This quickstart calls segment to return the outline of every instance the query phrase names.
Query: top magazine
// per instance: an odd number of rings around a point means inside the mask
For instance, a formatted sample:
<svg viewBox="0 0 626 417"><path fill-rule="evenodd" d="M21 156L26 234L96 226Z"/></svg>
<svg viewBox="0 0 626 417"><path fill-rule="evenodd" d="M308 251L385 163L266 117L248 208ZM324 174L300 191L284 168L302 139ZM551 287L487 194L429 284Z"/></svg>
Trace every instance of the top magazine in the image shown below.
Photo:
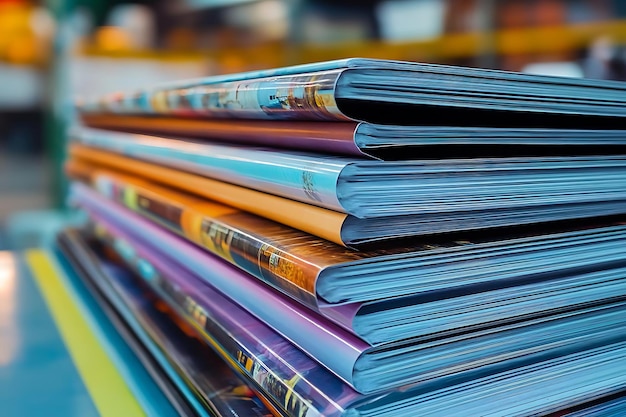
<svg viewBox="0 0 626 417"><path fill-rule="evenodd" d="M626 126L626 83L585 79L541 76L492 70L394 61L353 58L348 59L182 81L127 93L114 93L98 100L81 103L80 109L82 113L155 114L221 118L302 120L356 120L388 124L513 126L593 126L601 128Z"/></svg>

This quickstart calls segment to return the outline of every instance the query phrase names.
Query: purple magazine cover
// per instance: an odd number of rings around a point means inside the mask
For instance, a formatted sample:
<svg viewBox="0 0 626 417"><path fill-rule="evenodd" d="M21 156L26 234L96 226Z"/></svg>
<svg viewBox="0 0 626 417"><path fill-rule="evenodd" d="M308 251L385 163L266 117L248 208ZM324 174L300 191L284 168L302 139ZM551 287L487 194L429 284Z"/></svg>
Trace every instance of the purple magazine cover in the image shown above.
<svg viewBox="0 0 626 417"><path fill-rule="evenodd" d="M114 235L112 243L116 250L173 308L202 333L211 345L238 371L255 381L287 415L300 416L330 416L341 415L345 409L357 400L365 398L302 352L272 329L202 281L135 242L118 237L125 234L109 218L94 216L100 225Z"/></svg>
<svg viewBox="0 0 626 417"><path fill-rule="evenodd" d="M202 332L209 339L211 344L227 357L228 362L260 385L287 414L300 416L331 415L341 414L344 405L360 396L348 386L308 357L270 328L210 287L178 268L170 266L155 255L148 259L151 252L138 246L130 247L125 241L117 239L114 243L129 263L134 263L141 276L182 315Z"/></svg>
<svg viewBox="0 0 626 417"><path fill-rule="evenodd" d="M356 336L306 307L286 297L279 295L276 291L256 280L249 278L246 273L234 268L220 259L208 255L205 251L154 225L137 215L114 204L87 187L79 184L74 185L72 198L98 219L106 221L108 226L113 222L111 229L115 228L119 236L142 243L142 230L149 230L150 234L159 238L144 243L156 248L164 253L172 253L174 248L185 253L187 262L193 262L202 268L211 272L212 284L228 297L248 306L250 312L260 318L263 322L276 323L278 317L290 317L290 320L280 321L283 336L292 335L290 341L303 349L324 364L342 379L351 384L355 361L371 346ZM338 310L337 315L350 316L353 305L331 307ZM154 262L156 266L164 261L158 257ZM145 255L152 262L153 255L149 252ZM339 312L343 309L348 309L345 313Z"/></svg>
<svg viewBox="0 0 626 417"><path fill-rule="evenodd" d="M267 146L286 149L297 149L325 153L341 154L355 156L372 156L362 152L355 142L356 136L357 124L353 122L288 121L230 120L137 116L128 115L84 114L81 121L88 127L137 133L150 133L190 138L217 139L225 142Z"/></svg>

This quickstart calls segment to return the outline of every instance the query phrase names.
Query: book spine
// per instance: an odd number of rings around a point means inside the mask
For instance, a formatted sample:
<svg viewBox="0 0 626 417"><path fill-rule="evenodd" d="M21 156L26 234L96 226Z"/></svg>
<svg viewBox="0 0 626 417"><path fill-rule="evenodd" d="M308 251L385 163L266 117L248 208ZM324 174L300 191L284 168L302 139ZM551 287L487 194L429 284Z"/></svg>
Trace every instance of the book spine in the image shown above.
<svg viewBox="0 0 626 417"><path fill-rule="evenodd" d="M110 226L96 223L97 235L100 240L118 253L129 267L133 270L173 309L202 335L204 340L236 371L257 385L264 395L289 416L299 417L329 415L339 415L344 411L339 405L323 394L324 389L331 388L340 393L345 390L344 384L334 378L329 379L329 373L275 333L268 334L267 330L258 327L262 324L249 316L224 305L225 301L217 301L223 311L214 310L177 282L168 274L155 266L139 248L119 237L110 234ZM318 387L312 382L317 377L330 387ZM212 294L213 299L219 296ZM180 278L183 274L176 274Z"/></svg>
<svg viewBox="0 0 626 417"><path fill-rule="evenodd" d="M85 129L78 134L76 139L91 148L102 149L122 155L183 171L190 172L216 180L241 186L340 212L346 212L337 195L337 185L343 169L351 160L336 157L316 158L310 155L280 151L268 151L206 143L196 143L165 138L106 131L98 131Z"/></svg>
<svg viewBox="0 0 626 417"><path fill-rule="evenodd" d="M244 120L212 119L202 118L154 117L142 115L81 114L81 122L88 127L100 129L183 137L205 138L215 141L236 144L248 144L256 146L265 146L274 148L329 153L361 157L363 154L353 141L357 122L290 121Z"/></svg>
<svg viewBox="0 0 626 417"><path fill-rule="evenodd" d="M106 96L97 103L83 106L81 110L86 113L104 112L134 114L140 113L197 116L216 118L233 118L283 120L349 120L339 109L335 100L335 84L343 69L337 69L301 74L214 83L199 83L180 87L164 88L123 95L119 94Z"/></svg>
<svg viewBox="0 0 626 417"><path fill-rule="evenodd" d="M320 268L297 257L279 248L272 243L255 234L247 233L220 219L230 217L239 212L235 209L216 210L213 216L197 211L191 206L186 206L152 192L99 173L95 180L96 188L101 194L147 219L159 224L225 260L300 302L312 308L317 309L317 300L315 292L315 284Z"/></svg>
<svg viewBox="0 0 626 417"><path fill-rule="evenodd" d="M317 304L313 286L318 273L317 268L306 265L299 259L280 249L253 236L244 233L225 224L187 209L185 213L186 225L194 225L191 227L184 227L183 236L214 253L238 267L303 303L315 308Z"/></svg>

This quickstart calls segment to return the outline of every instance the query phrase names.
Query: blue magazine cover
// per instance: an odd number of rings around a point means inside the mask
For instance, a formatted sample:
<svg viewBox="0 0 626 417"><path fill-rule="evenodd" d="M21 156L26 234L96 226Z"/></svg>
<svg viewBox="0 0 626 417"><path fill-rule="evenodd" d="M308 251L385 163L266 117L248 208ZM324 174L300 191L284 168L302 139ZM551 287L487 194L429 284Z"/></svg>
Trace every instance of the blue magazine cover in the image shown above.
<svg viewBox="0 0 626 417"><path fill-rule="evenodd" d="M350 119L399 124L463 124L517 124L554 125L600 122L624 125L626 102L624 85L616 82L558 77L551 77L482 69L392 61L354 58L313 64L174 82L132 92L114 93L95 101L80 103L82 112L97 112L189 115L199 117L322 120L343 120ZM573 116L586 116L587 121Z"/></svg>
<svg viewBox="0 0 626 417"><path fill-rule="evenodd" d="M76 133L76 139L85 145L227 182L351 215L358 218L371 218L406 215L422 215L482 211L498 209L537 209L537 221L541 220L541 210L547 207L581 206L585 203L603 203L610 208L620 200L626 208L626 156L591 156L423 160L396 162L371 161L344 157L215 144L99 130L85 129Z"/></svg>

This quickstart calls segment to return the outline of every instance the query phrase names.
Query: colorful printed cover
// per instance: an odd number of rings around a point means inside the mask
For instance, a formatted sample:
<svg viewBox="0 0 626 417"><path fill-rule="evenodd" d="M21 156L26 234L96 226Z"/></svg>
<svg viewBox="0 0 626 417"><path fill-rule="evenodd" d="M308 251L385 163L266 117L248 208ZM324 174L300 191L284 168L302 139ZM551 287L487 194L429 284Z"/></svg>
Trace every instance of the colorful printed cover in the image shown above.
<svg viewBox="0 0 626 417"><path fill-rule="evenodd" d="M129 94L119 92L110 94L95 102L79 103L79 109L86 113L110 112L114 113L149 114L169 114L181 116L198 115L206 117L225 118L319 120L349 120L339 109L335 100L335 84L342 70L342 62L336 64L320 65L302 74L286 75L289 71L275 70L276 76L269 76L269 72L258 72L245 75L184 82L184 84L133 92ZM314 70L325 67L333 69Z"/></svg>
<svg viewBox="0 0 626 417"><path fill-rule="evenodd" d="M141 284L126 271L95 252L79 232L67 229L59 235L60 250L80 268L79 274L89 288L96 292L96 299L103 297L111 303L138 339L164 370L167 375L180 389L181 385L188 386L199 401L196 406L206 407L207 414L223 417L249 416L266 417L273 415L282 416L274 407L267 408L265 399L259 396L246 384L242 378L233 372L219 356L198 340L198 336L188 328L182 328L169 316L168 307L157 299L146 286Z"/></svg>
<svg viewBox="0 0 626 417"><path fill-rule="evenodd" d="M303 336L310 337L306 343L309 354L345 381L353 384L354 364L370 346L353 334L300 304L281 296L270 288L255 280L251 279L236 269L214 258L207 258L205 254L165 231L139 220L143 228L148 228L150 233L158 233L161 247L148 244L137 236L136 228L126 223L119 217L119 213L106 213L83 201L80 205L87 210L91 217L101 224L116 237L133 242L131 254L136 253L158 268L177 274L187 276L192 274L176 268L172 269L172 264L165 258L161 259L156 253L163 252L167 253L167 248L175 243L177 249L190 250L194 258L185 260L187 267L191 267L190 263L204 269L208 268L212 278L211 285L227 297L245 305L247 310L266 323L275 323L278 317L292 317L292 319L280 323L280 332L296 344L296 339L304 341ZM157 242L151 238L150 242ZM198 278L189 278L194 281Z"/></svg>
<svg viewBox="0 0 626 417"><path fill-rule="evenodd" d="M343 239L343 227L348 215L338 212L280 197L243 187L211 179L150 163L132 159L113 153L75 144L70 146L69 152L72 158L65 165L66 172L73 178L89 178L94 169L104 168L119 171L141 178L148 178L156 182L197 194L230 206L238 208L310 233L341 245L347 246Z"/></svg>
<svg viewBox="0 0 626 417"><path fill-rule="evenodd" d="M417 245L394 250L383 250L362 252L351 250L234 208L176 193L133 178L101 171L93 172L93 185L99 193L131 210L160 224L268 283L315 309L319 307L316 290L316 284L320 273L330 266L390 255L432 250L439 246L434 244ZM463 244L454 242L447 245L459 247ZM287 246L280 242L288 242Z"/></svg>
<svg viewBox="0 0 626 417"><path fill-rule="evenodd" d="M228 147L183 141L174 141L170 139L99 130L83 129L73 136L81 143L94 148L103 149L141 160L146 160L184 171L197 173L201 175L211 173L208 177L330 209L341 212L346 212L337 198L337 186L342 169L354 159L331 156L319 157L309 154L274 153L266 149L242 147Z"/></svg>

